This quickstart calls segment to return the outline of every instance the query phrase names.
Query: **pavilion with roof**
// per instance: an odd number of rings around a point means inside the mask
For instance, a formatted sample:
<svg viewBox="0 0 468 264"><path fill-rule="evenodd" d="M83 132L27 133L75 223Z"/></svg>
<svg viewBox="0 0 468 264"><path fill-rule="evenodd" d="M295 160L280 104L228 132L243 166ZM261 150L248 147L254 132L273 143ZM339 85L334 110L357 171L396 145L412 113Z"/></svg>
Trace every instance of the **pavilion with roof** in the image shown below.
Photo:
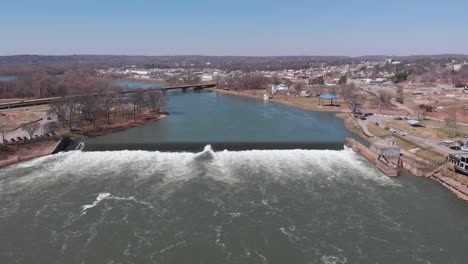
<svg viewBox="0 0 468 264"><path fill-rule="evenodd" d="M330 100L330 105L333 105L333 100L336 100L337 98L338 97L332 94L327 93L322 95L319 98L319 105L321 105L321 100Z"/></svg>

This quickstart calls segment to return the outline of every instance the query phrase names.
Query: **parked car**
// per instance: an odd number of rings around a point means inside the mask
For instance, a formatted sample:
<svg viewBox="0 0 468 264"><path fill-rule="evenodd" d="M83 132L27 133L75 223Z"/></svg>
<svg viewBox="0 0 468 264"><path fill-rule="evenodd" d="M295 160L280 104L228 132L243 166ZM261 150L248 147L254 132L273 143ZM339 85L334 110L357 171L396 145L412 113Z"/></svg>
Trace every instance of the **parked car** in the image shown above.
<svg viewBox="0 0 468 264"><path fill-rule="evenodd" d="M367 118L363 116L358 119L362 120L367 120Z"/></svg>
<svg viewBox="0 0 468 264"><path fill-rule="evenodd" d="M22 141L24 139L22 137L18 136L15 138L19 141Z"/></svg>
<svg viewBox="0 0 468 264"><path fill-rule="evenodd" d="M15 142L17 141L13 138L11 138L10 140L11 142Z"/></svg>
<svg viewBox="0 0 468 264"><path fill-rule="evenodd" d="M25 136L23 136L24 141L25 140L29 140L30 139Z"/></svg>
<svg viewBox="0 0 468 264"><path fill-rule="evenodd" d="M461 150L461 147L459 146L454 145L456 146L451 146L449 147L450 149L458 151Z"/></svg>
<svg viewBox="0 0 468 264"><path fill-rule="evenodd" d="M50 137L50 134L48 133L44 133L43 136L46 137Z"/></svg>
<svg viewBox="0 0 468 264"><path fill-rule="evenodd" d="M38 135L34 135L35 138L39 138L39 136Z"/></svg>
<svg viewBox="0 0 468 264"><path fill-rule="evenodd" d="M365 113L364 115L365 117L370 116L374 115L372 114L374 113Z"/></svg>

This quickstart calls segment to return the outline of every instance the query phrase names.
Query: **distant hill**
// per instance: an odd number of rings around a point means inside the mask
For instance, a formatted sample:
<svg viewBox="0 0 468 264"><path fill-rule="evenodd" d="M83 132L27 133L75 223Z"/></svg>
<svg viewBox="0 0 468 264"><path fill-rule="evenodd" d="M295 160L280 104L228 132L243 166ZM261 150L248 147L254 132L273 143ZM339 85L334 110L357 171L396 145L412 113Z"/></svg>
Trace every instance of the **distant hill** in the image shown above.
<svg viewBox="0 0 468 264"><path fill-rule="evenodd" d="M418 55L402 56L374 55L369 55L365 56L353 57L353 59L362 60L375 60L392 59L405 60L424 59L428 59L441 60L453 58L458 59L468 59L468 55L460 54L442 54L438 55Z"/></svg>
<svg viewBox="0 0 468 264"><path fill-rule="evenodd" d="M356 57L338 56L247 56L206 56L192 55L170 56L136 56L114 55L23 55L0 56L0 64L12 64L61 63L134 63L138 64L143 63L160 63L175 62L188 64L189 63L218 63L223 62L252 64L272 62L312 62L310 61L324 62L362 60L380 60L389 58L403 60L426 59L432 59L439 60L453 58L464 59L468 59L468 55L460 54L443 54L439 55L423 55L401 56L375 55L360 56Z"/></svg>

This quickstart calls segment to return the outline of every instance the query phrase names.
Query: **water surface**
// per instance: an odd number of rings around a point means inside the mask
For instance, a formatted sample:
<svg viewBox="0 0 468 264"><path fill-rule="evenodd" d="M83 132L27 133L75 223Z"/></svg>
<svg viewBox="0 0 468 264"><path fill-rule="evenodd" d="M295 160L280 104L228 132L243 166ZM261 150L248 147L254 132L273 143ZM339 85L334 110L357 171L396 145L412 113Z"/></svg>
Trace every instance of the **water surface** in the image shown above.
<svg viewBox="0 0 468 264"><path fill-rule="evenodd" d="M346 150L280 150L214 151L208 147L198 153L184 152L131 151L71 151L0 169L0 263L80 263L178 263L441 263L468 263L468 206L435 182L403 173L399 178L387 178L354 152ZM348 134L341 121L326 113L313 113L256 100L209 93L181 93L172 97L167 107L172 115L161 121L123 132L88 140L89 147L104 144L156 144L164 142L248 141L319 142L342 142Z"/></svg>
<svg viewBox="0 0 468 264"><path fill-rule="evenodd" d="M171 115L159 121L140 127L108 135L86 140L87 147L92 149L92 145L103 144L109 145L113 144L122 145L142 144L175 143L186 142L190 143L199 142L209 143L230 142L296 142L318 143L322 142L342 144L345 137L351 135L345 127L342 120L335 118L335 113L312 112L255 99L212 93L187 92L170 95L167 107Z"/></svg>
<svg viewBox="0 0 468 264"><path fill-rule="evenodd" d="M16 76L12 75L0 75L0 81L12 81L16 80Z"/></svg>
<svg viewBox="0 0 468 264"><path fill-rule="evenodd" d="M118 79L113 81L115 85L128 89L137 89L141 88L141 89L157 87L162 87L167 85L165 84L156 83L140 81L122 79Z"/></svg>

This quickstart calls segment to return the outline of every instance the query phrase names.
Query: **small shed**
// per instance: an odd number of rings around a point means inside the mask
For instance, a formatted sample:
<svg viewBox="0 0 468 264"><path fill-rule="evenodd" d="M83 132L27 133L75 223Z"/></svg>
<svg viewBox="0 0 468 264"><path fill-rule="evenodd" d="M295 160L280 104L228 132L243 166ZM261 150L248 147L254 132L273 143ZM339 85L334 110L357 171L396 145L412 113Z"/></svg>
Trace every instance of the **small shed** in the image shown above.
<svg viewBox="0 0 468 264"><path fill-rule="evenodd" d="M329 93L325 94L324 94L319 97L319 105L321 105L321 100L330 100L330 105L333 105L333 100L336 100L337 98L338 97L332 94L327 94Z"/></svg>
<svg viewBox="0 0 468 264"><path fill-rule="evenodd" d="M389 161L392 160L396 161L399 159L400 155L400 147L392 138L388 138L384 140L381 139L371 142L370 149L373 152Z"/></svg>

